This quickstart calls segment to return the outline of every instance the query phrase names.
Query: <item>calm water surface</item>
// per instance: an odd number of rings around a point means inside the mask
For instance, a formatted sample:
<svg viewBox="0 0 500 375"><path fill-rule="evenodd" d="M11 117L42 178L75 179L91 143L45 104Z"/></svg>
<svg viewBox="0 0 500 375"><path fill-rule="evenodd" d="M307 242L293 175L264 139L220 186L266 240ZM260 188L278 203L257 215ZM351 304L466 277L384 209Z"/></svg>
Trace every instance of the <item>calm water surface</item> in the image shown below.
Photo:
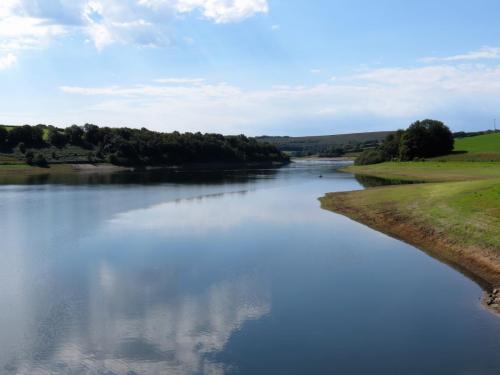
<svg viewBox="0 0 500 375"><path fill-rule="evenodd" d="M500 320L480 306L481 289L472 280L414 248L331 212L321 210L317 198L328 192L363 188L353 176L336 172L337 164L308 162L276 170L217 172L140 173L72 178L35 178L22 184L0 186L0 249L0 374L430 374L500 374Z"/></svg>

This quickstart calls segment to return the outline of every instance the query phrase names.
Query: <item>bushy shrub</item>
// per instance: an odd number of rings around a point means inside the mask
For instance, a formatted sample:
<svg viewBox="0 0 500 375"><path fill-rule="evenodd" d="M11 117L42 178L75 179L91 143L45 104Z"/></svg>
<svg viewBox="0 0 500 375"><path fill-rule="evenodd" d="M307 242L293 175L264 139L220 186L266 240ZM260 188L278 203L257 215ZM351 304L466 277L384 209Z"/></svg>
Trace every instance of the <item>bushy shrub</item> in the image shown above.
<svg viewBox="0 0 500 375"><path fill-rule="evenodd" d="M25 157L26 163L32 165L34 160L34 153L32 151L28 151L25 153Z"/></svg>
<svg viewBox="0 0 500 375"><path fill-rule="evenodd" d="M356 159L355 161L355 165L363 165L376 164L381 163L387 160L385 155L383 151L378 149L373 149L371 150L366 150L361 153Z"/></svg>
<svg viewBox="0 0 500 375"><path fill-rule="evenodd" d="M41 154L37 154L34 158L33 161L33 165L35 165L41 167L47 167L48 165L46 158Z"/></svg>

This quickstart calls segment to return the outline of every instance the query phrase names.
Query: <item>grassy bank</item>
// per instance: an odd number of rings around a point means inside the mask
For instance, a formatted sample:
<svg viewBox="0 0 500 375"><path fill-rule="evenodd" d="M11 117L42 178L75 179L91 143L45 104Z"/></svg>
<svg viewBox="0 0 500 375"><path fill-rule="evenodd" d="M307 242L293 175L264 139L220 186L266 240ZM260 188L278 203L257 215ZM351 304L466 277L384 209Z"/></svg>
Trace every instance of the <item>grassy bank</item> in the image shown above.
<svg viewBox="0 0 500 375"><path fill-rule="evenodd" d="M377 187L359 191L326 194L320 201L323 208L345 215L354 220L419 247L435 257L450 264L478 281L487 289L492 290L500 284L500 163L484 162L438 162L432 161L399 163L393 162L367 166L354 166L344 169L350 172L362 175L411 181L425 181L430 183ZM500 312L500 293L488 298L487 301L495 311Z"/></svg>
<svg viewBox="0 0 500 375"><path fill-rule="evenodd" d="M450 161L445 162L435 161L426 161L424 162L388 162L379 164L362 166L351 166L343 169L343 171L361 175L375 176L375 177L413 181L439 182L472 180L495 179L500 178L500 163L494 162L484 162Z"/></svg>

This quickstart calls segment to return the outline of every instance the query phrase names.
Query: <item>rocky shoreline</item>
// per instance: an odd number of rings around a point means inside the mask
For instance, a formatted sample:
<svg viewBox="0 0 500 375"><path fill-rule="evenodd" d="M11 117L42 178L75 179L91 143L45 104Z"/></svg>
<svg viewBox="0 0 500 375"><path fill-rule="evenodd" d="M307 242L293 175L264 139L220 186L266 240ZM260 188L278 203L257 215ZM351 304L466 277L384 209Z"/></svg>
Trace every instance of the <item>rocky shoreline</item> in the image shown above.
<svg viewBox="0 0 500 375"><path fill-rule="evenodd" d="M483 299L483 305L489 310L500 316L500 288L495 288L490 291L486 291L484 294Z"/></svg>

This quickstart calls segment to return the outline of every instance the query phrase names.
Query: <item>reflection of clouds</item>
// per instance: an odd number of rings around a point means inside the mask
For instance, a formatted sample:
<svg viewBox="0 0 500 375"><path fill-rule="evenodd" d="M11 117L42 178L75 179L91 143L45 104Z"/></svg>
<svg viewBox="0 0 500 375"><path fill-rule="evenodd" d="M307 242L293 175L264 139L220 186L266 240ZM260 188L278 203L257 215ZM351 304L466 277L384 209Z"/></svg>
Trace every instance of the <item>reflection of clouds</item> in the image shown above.
<svg viewBox="0 0 500 375"><path fill-rule="evenodd" d="M174 236L190 234L204 234L215 231L228 231L245 222L256 222L261 225L265 223L277 225L286 225L308 223L317 219L317 215L307 215L307 211L311 211L311 205L306 201L303 207L297 206L305 202L292 202L282 199L276 199L270 191L261 191L225 193L221 194L211 194L190 199L183 199L159 204L143 209L133 210L115 215L108 223L111 231L127 233L131 231L147 231L154 232L167 236ZM296 210L290 210L291 203L297 205ZM245 199L246 194L253 195L249 199ZM318 225L325 222L318 220ZM286 212L286 216L279 213Z"/></svg>
<svg viewBox="0 0 500 375"><path fill-rule="evenodd" d="M251 277L240 277L235 280L224 280L208 286L201 290L164 299L145 306L124 306L120 296L131 294L128 301L132 304L142 297L133 295L139 293L139 289L131 291L127 288L128 282L121 283L121 279L131 277L133 282L140 282L136 275L117 273L105 263L97 271L96 280L92 281L87 315L89 321L73 323L71 329L60 340L51 356L43 360L26 359L10 366L14 374L70 374L74 373L97 374L223 374L227 369L225 365L213 362L209 356L222 350L234 331L239 330L246 321L260 318L270 312L270 298L260 282ZM148 295L149 285L143 285L142 293Z"/></svg>
<svg viewBox="0 0 500 375"><path fill-rule="evenodd" d="M0 294L1 298L0 311L0 375L6 370L2 366L9 361L16 351L22 348L23 338L19 328L29 318L30 312L30 302L28 297L19 291L24 289L26 280L26 271L21 246L1 246L2 254L2 258L0 262ZM5 240L8 233L2 232L0 238Z"/></svg>

